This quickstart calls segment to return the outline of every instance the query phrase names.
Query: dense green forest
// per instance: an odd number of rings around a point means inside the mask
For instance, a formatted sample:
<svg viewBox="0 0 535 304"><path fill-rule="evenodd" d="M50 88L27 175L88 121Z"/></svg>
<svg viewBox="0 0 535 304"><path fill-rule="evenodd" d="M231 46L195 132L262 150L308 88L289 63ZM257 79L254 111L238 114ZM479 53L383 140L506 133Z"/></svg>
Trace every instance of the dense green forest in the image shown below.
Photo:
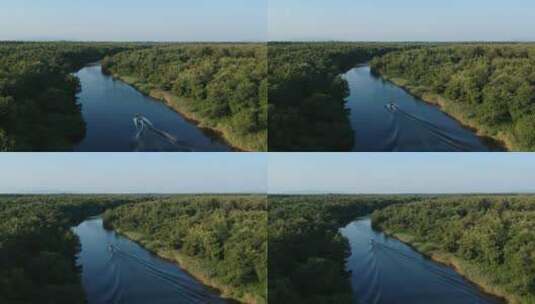
<svg viewBox="0 0 535 304"><path fill-rule="evenodd" d="M114 56L106 57L103 61L103 69L133 85L145 93L164 100L173 108L193 120L198 122L201 127L218 131L234 147L242 150L259 151L267 151L267 95L268 91L266 49L265 45L255 44L173 44L158 46L148 49L121 53Z"/></svg>
<svg viewBox="0 0 535 304"><path fill-rule="evenodd" d="M415 246L421 251L447 263L452 263L469 278L493 292L506 297L513 303L535 303L535 196L466 196L464 197L449 197L402 205L393 206L374 212L372 219L374 227L395 235Z"/></svg>
<svg viewBox="0 0 535 304"><path fill-rule="evenodd" d="M170 259L178 261L184 268L205 283L221 290L223 295L246 303L267 303L267 202L265 196L193 196L189 197L175 197L167 199L159 199L140 204L124 206L106 212L103 218L105 226L112 228L139 242L150 250Z"/></svg>
<svg viewBox="0 0 535 304"><path fill-rule="evenodd" d="M0 196L0 303L43 303L58 304L85 303L85 297L80 278L80 269L76 266L75 257L80 249L79 241L71 228L91 216L103 214L104 224L109 229L114 229L138 241L149 249L167 258L174 259L205 283L220 289L224 295L248 303L267 303L267 217L265 196L232 196L228 195L208 196L195 196L79 195L52 195L48 196Z"/></svg>
<svg viewBox="0 0 535 304"><path fill-rule="evenodd" d="M79 249L79 240L70 228L90 216L98 215L108 208L116 207L127 202L133 202L140 199L136 197L110 196L0 196L0 303L24 304L29 303L60 304L85 303L85 295L81 283L79 273L75 263L75 256Z"/></svg>
<svg viewBox="0 0 535 304"><path fill-rule="evenodd" d="M99 60L106 54L110 54L126 49L126 45L78 43L34 43L0 42L0 151L60 151L71 150L74 144L81 140L85 135L85 124L75 97L80 88L79 80L71 73L88 63Z"/></svg>
<svg viewBox="0 0 535 304"><path fill-rule="evenodd" d="M535 44L490 44L466 45L447 45L394 52L373 60L371 65L373 71L405 87L412 93L421 97L425 100L439 104L445 111L467 124L478 129L479 133L503 141L510 150L535 151Z"/></svg>
<svg viewBox="0 0 535 304"><path fill-rule="evenodd" d="M269 87L269 138L268 143L270 151L349 151L353 145L353 132L348 117L349 113L345 106L349 91L347 81L342 78L341 74L359 63L367 62L375 56L379 56L400 47L395 45L365 44L359 43L268 43Z"/></svg>
<svg viewBox="0 0 535 304"><path fill-rule="evenodd" d="M358 196L327 195L323 196L269 196L269 274L269 302L274 303L352 303L352 294L349 275L345 267L345 260L350 256L350 249L348 241L339 233L339 229L356 218L393 204L413 201L416 197L404 196Z"/></svg>
<svg viewBox="0 0 535 304"><path fill-rule="evenodd" d="M535 46L531 44L433 44L315 43L223 44L163 44L36 42L0 42L0 151L68 151L85 136L85 124L75 97L80 87L79 80L70 73L86 64L103 58L103 68L146 93L163 100L186 117L198 122L201 127L219 132L230 144L238 149L256 151L341 151L352 149L354 136L349 122L345 99L348 95L348 84L340 75L359 63L371 61L372 70L424 99L441 105L444 110L468 125L477 128L480 134L500 140L512 150L535 150L535 67Z"/></svg>

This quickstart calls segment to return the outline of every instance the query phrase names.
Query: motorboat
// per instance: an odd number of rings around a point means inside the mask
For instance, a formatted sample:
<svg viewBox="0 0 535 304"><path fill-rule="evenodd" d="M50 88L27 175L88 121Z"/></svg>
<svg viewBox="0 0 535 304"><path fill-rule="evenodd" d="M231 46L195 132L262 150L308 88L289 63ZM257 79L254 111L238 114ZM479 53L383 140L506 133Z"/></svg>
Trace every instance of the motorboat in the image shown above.
<svg viewBox="0 0 535 304"><path fill-rule="evenodd" d="M398 105L394 103L389 103L385 105L385 107L388 111L393 112L397 110L398 109Z"/></svg>

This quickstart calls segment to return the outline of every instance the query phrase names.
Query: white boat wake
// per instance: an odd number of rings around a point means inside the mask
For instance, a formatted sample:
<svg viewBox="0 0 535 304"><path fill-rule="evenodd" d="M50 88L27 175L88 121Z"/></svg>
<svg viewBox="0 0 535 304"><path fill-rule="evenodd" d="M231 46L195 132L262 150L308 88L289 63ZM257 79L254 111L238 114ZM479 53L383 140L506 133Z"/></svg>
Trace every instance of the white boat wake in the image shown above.
<svg viewBox="0 0 535 304"><path fill-rule="evenodd" d="M189 152L193 152L195 151L184 142L178 140L172 135L155 127L149 119L140 114L136 114L133 119L134 124L137 130L135 137L134 136L135 151L139 152L144 151L170 151Z"/></svg>

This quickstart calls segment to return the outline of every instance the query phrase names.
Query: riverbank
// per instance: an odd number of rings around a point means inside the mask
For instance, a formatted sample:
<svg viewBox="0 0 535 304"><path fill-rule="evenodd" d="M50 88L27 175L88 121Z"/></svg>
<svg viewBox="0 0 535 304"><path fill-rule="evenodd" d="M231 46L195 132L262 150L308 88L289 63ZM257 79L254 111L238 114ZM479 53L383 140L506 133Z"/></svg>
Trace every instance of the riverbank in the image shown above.
<svg viewBox="0 0 535 304"><path fill-rule="evenodd" d="M492 130L480 124L470 117L470 110L465 107L461 104L453 102L439 95L430 93L425 87L421 87L411 86L407 80L399 78L390 77L386 75L379 73L379 76L383 79L390 82L403 89L409 94L427 103L438 107L443 112L461 124L462 126L471 130L494 150L506 152L520 150L516 145L512 137L509 132L501 130L501 131ZM374 73L378 73L376 70Z"/></svg>
<svg viewBox="0 0 535 304"><path fill-rule="evenodd" d="M534 302L526 302L526 299L523 299L506 291L492 280L492 274L484 272L475 265L464 260L449 253L438 250L438 245L427 242L422 242L418 240L413 236L409 234L397 231L388 230L381 227L375 227L374 229L380 228L381 232L388 236L396 239L412 248L426 257L436 262L452 268L458 273L466 279L477 286L482 291L497 298L503 299L505 303L515 304L530 303Z"/></svg>
<svg viewBox="0 0 535 304"><path fill-rule="evenodd" d="M204 266L201 262L181 254L178 250L162 250L153 242L146 240L142 234L126 231L122 231L119 229L114 229L118 234L141 245L150 252L164 259L177 264L179 267L204 285L215 290L224 299L231 303L260 304L264 302L257 301L255 295L247 293L239 294L234 290L216 279L210 277L210 267Z"/></svg>
<svg viewBox="0 0 535 304"><path fill-rule="evenodd" d="M161 101L173 110L181 115L189 122L195 125L206 133L219 139L236 151L249 152L262 151L266 150L265 144L267 141L267 132L260 132L253 135L239 135L234 132L223 122L212 121L199 115L195 110L195 101L173 95L171 92L152 88L149 84L142 83L135 77L120 75L109 70L111 76L124 82L133 87L140 92L148 96Z"/></svg>

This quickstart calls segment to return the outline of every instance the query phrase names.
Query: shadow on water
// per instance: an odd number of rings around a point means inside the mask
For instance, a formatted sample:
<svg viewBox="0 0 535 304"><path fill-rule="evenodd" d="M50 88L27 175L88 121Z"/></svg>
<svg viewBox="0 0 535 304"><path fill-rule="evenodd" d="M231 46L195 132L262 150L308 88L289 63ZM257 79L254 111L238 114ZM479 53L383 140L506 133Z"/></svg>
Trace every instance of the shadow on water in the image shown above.
<svg viewBox="0 0 535 304"><path fill-rule="evenodd" d="M209 132L196 126L193 122L188 120L173 110L164 103L144 95L131 86L123 82L103 73L100 64L93 64L86 67L77 72L76 76L80 79L82 89L78 96L78 100L81 105L82 113L86 126L86 136L74 150L81 152L120 152L143 151L181 152L189 151L204 152L227 152L233 150L214 132ZM147 120L143 123L150 122L150 126L140 134L140 126L131 120L141 117Z"/></svg>
<svg viewBox="0 0 535 304"><path fill-rule="evenodd" d="M480 152L496 150L497 144L478 137L473 131L465 127L435 106L426 103L411 95L401 88L372 74L369 66L363 65L355 68L344 74L344 78L349 82L350 94L346 105L351 110L350 120L355 133L355 142L354 151L367 152L388 152L392 151L409 152Z"/></svg>
<svg viewBox="0 0 535 304"><path fill-rule="evenodd" d="M212 289L204 286L174 264L157 257L135 243L111 231L105 230L101 218L91 218L73 229L80 239L81 247L77 262L82 268L82 280L89 304L112 303L153 303L157 304L186 303L230 303L220 298Z"/></svg>
<svg viewBox="0 0 535 304"><path fill-rule="evenodd" d="M348 225L339 231L349 240L351 248L351 255L346 262L347 269L351 271L351 282L355 303L371 303L375 304L390 303L429 303L490 304L505 303L501 300L483 292L476 286L448 267L430 260L403 243L384 234L373 230L370 218L362 218Z"/></svg>

